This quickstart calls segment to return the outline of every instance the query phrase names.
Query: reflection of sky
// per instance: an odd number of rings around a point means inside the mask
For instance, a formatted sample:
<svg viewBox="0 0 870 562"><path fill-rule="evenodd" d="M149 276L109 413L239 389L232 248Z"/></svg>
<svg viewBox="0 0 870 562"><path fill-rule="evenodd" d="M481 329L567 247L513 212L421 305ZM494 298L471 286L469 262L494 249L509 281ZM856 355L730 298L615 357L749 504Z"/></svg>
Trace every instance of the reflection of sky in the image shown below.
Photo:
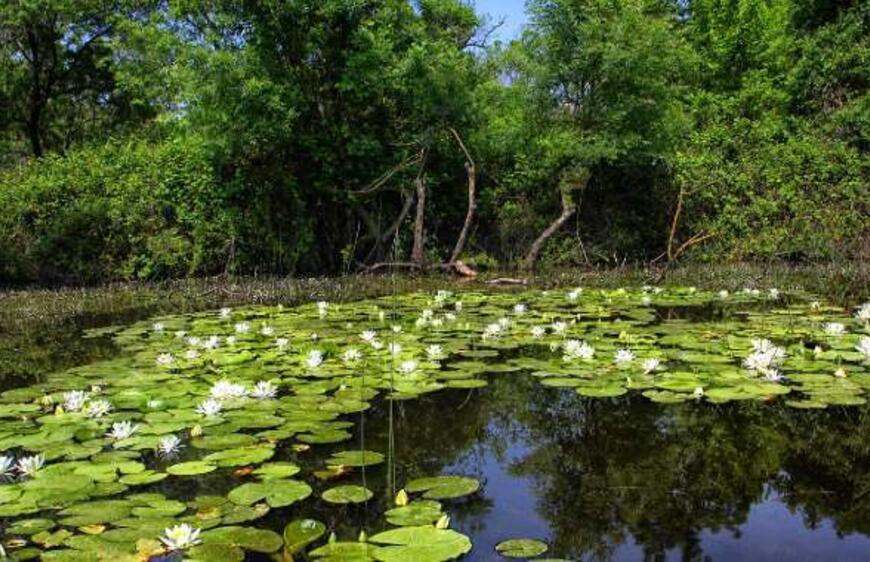
<svg viewBox="0 0 870 562"><path fill-rule="evenodd" d="M479 13L489 15L492 23L498 22L504 19L505 23L493 36L493 40L508 41L517 37L521 31L522 25L526 22L525 7L525 0L476 0L476 8Z"/></svg>
<svg viewBox="0 0 870 562"><path fill-rule="evenodd" d="M870 551L870 537L857 534L840 537L830 520L822 519L814 530L806 526L800 513L794 513L769 489L763 499L750 509L746 522L737 529L704 530L699 533L699 547L706 559L715 562L815 562L819 561L866 562ZM511 474L510 466L531 453L531 446L521 437L528 434L524 431L512 431L511 435L518 437L503 451L496 451L489 440L483 439L452 465L445 467L444 474L483 474L485 481L484 495L492 504L483 513L456 519L453 527L471 537L474 547L467 559L477 562L504 562L504 558L495 553L495 545L504 540L515 538L532 538L547 541L552 537L549 523L538 510L533 478ZM643 547L629 535L624 543L614 548L610 560L617 562L634 562L645 559ZM666 562L684 562L684 554L679 547L667 552ZM486 433L499 433L504 439L509 436L496 425L491 423ZM561 556L567 553L549 552L548 556Z"/></svg>

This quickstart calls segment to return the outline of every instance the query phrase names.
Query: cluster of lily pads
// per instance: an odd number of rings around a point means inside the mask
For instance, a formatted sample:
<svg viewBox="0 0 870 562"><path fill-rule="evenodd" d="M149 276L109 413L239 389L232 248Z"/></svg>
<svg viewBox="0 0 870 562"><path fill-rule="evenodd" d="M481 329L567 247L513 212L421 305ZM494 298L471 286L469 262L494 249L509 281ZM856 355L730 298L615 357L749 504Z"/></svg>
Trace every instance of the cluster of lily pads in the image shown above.
<svg viewBox="0 0 870 562"><path fill-rule="evenodd" d="M164 317L91 334L111 334L123 352L118 358L47 375L34 385L0 394L0 517L5 518L4 546L12 559L77 560L139 560L172 552L190 560L243 560L245 552L298 554L322 561L415 560L437 562L461 557L473 548L468 537L451 529L444 503L482 493L477 479L459 475L426 476L405 482L375 533L338 538L322 522L303 517L307 501L344 505L371 502L375 493L364 485L344 484L324 489L315 500L313 485L385 463L387 452L349 448L333 453L319 469L307 471L285 455L351 441L355 418L376 400L406 400L447 388L472 389L486 386L488 377L530 374L547 386L569 388L585 397L611 398L635 391L656 402L778 400L796 409L865 404L870 382L870 304L849 311L800 296L748 289L736 293L645 287L641 289L412 294L346 304L320 303L293 308L261 306ZM225 494L167 497L164 481L196 481L216 471L229 474L234 486ZM531 539L509 539L497 547L502 556L533 558L546 552L547 544ZM290 509L284 535L252 524L273 510ZM699 321L692 310L716 310Z"/></svg>

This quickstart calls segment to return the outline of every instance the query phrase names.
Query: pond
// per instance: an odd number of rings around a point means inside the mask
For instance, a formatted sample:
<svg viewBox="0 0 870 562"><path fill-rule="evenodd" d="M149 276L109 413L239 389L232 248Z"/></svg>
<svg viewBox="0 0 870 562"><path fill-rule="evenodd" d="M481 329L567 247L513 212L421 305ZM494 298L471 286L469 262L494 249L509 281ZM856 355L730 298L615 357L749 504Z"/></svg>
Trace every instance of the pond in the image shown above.
<svg viewBox="0 0 870 562"><path fill-rule="evenodd" d="M870 305L847 311L802 294L749 289L735 293L645 287L640 289L414 293L358 302L229 308L140 320L102 319L108 326L72 333L45 334L32 345L69 349L33 366L15 365L0 397L0 513L5 551L14 560L223 560L410 561L535 559L540 560L865 560L870 549L870 419L865 401L870 384Z"/></svg>

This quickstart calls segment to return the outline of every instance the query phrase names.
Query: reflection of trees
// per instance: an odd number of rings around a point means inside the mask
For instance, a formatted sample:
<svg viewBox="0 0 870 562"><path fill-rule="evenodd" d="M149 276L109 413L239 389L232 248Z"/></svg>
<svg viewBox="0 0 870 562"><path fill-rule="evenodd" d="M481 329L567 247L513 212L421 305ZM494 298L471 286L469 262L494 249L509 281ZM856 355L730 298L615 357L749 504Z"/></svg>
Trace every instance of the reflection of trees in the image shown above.
<svg viewBox="0 0 870 562"><path fill-rule="evenodd" d="M870 534L870 415L863 410L800 411L774 404L744 402L718 406L703 402L661 406L636 395L614 400L583 398L571 390L547 388L530 376L498 374L486 390L441 392L395 405L396 452L400 484L412 477L442 473L446 466L459 464L471 475L486 477L482 465L484 451L502 459L511 443L525 443L527 453L509 467L513 473L533 481L540 516L549 522L555 552L573 559L607 559L617 546L633 538L651 560L663 559L665 551L680 551L683 561L705 560L699 538L702 530L734 530L746 521L751 506L772 493L780 495L789 508L802 513L808 528L829 517L841 533L858 532ZM380 401L368 414L367 439L374 450L386 450L386 405ZM473 533L485 524L489 502L478 499L451 513Z"/></svg>
<svg viewBox="0 0 870 562"><path fill-rule="evenodd" d="M551 389L518 378L503 381L498 390L507 405L496 417L495 427L514 428L518 419L528 432L529 453L511 467L516 474L531 478L536 483L539 514L550 522L557 551L572 557L604 558L631 535L651 560L662 558L666 550L677 549L685 560L703 560L698 538L700 530L734 529L746 520L751 505L763 498L769 486L784 497L790 508L802 510L810 527L824 517L831 517L841 532L870 530L870 416L841 412L804 412L769 404L740 403L717 407L709 404L658 405L636 396L615 401L583 398L568 390Z"/></svg>
<svg viewBox="0 0 870 562"><path fill-rule="evenodd" d="M777 479L776 486L789 508L802 511L807 526L814 527L824 518L831 518L840 533L858 532L870 535L870 416L866 409L847 408L816 412L786 412L781 418L782 429L789 434L790 446L782 467L782 475Z"/></svg>

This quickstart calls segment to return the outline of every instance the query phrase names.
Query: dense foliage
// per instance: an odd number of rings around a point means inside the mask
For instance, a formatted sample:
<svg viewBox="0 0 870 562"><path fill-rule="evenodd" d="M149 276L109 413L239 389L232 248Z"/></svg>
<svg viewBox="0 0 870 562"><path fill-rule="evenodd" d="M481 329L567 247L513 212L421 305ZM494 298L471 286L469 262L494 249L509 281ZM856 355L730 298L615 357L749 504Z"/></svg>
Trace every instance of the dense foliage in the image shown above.
<svg viewBox="0 0 870 562"><path fill-rule="evenodd" d="M492 24L464 0L225 0L121 1L15 0L0 7L0 129L0 282L94 281L220 273L344 272L386 261L440 263L458 256L479 266L594 263L641 259L855 259L870 251L870 5L849 0L529 0L530 21L521 38L506 45L491 41ZM476 188L474 206L468 202L469 182Z"/></svg>

